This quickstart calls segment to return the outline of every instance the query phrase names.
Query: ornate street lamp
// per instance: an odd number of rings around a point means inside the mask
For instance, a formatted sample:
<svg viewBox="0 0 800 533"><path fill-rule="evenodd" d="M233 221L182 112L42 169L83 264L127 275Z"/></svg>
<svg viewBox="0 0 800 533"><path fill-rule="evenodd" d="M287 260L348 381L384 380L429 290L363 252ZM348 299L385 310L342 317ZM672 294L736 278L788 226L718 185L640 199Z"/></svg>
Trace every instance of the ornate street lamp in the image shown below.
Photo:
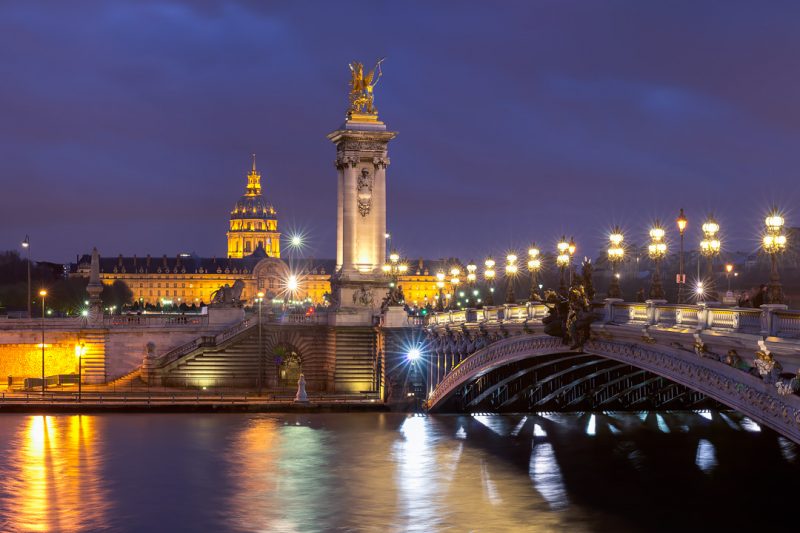
<svg viewBox="0 0 800 533"><path fill-rule="evenodd" d="M575 254L577 247L572 236L568 244L569 263L570 285L570 289L573 285L574 281L574 272L573 257Z"/></svg>
<svg viewBox="0 0 800 533"><path fill-rule="evenodd" d="M683 208L681 208L678 218L676 220L680 238L679 263L679 273L677 274L676 281L678 285L677 303L684 303L684 290L686 279L684 268L684 235L688 222L684 214Z"/></svg>
<svg viewBox="0 0 800 533"><path fill-rule="evenodd" d="M568 252L570 246L563 235L561 239L558 243L557 248L558 254L556 260L557 265L560 270L560 276L559 293L566 298L567 290L565 279L565 270L571 261L571 257Z"/></svg>
<svg viewBox="0 0 800 533"><path fill-rule="evenodd" d="M667 250L667 246L664 241L665 233L664 229L660 227L660 224L656 223L649 233L651 241L648 247L648 255L654 261L655 267L652 279L649 295L650 299L665 299L664 291L662 286L660 270L660 261L666 256Z"/></svg>
<svg viewBox="0 0 800 533"><path fill-rule="evenodd" d="M624 250L623 246L624 236L617 225L609 236L610 244L608 250L608 260L612 268L612 275L608 293L608 298L621 298L621 291L619 283L619 274L617 271L617 265L624 259Z"/></svg>
<svg viewBox="0 0 800 533"><path fill-rule="evenodd" d="M707 258L707 266L706 283L704 284L705 292L709 299L713 300L717 300L718 296L715 289L715 283L713 265L714 257L718 255L722 245L717 237L720 227L711 215L706 222L702 224L702 229L704 237L700 244L700 248L701 254Z"/></svg>
<svg viewBox="0 0 800 533"><path fill-rule="evenodd" d="M401 300L399 290L399 276L405 274L408 268L406 264L400 262L400 256L394 249L389 256L389 262L383 265L382 269L384 273L390 276L391 278L389 294L389 305L396 305L402 303Z"/></svg>
<svg viewBox="0 0 800 533"><path fill-rule="evenodd" d="M531 246L528 251L529 260L527 264L531 277L530 302L538 302L542 300L538 292L537 281L537 274L541 266L540 251L534 243Z"/></svg>
<svg viewBox="0 0 800 533"><path fill-rule="evenodd" d="M452 286L452 295L451 306L453 310L457 308L456 300L457 296L457 292L458 286L461 282L460 278L461 270L458 266L453 266L450 270L451 277L450 282Z"/></svg>
<svg viewBox="0 0 800 533"><path fill-rule="evenodd" d="M467 283L475 300L476 305L478 297L478 291L474 288L477 280L477 266L474 261L470 261L466 266L467 274Z"/></svg>
<svg viewBox="0 0 800 533"><path fill-rule="evenodd" d="M507 283L506 303L511 304L515 303L514 284L515 278L518 271L518 267L516 264L518 257L513 252L507 255L506 262L505 272Z"/></svg>
<svg viewBox="0 0 800 533"><path fill-rule="evenodd" d="M734 269L734 265L730 263L729 263L725 265L726 276L727 280L727 292L731 294L731 273L732 275Z"/></svg>
<svg viewBox="0 0 800 533"><path fill-rule="evenodd" d="M438 289L437 304L437 311L441 312L444 311L444 302L445 298L444 296L443 289L445 285L446 274L441 270L436 273L436 278L437 280L436 285Z"/></svg>
<svg viewBox="0 0 800 533"><path fill-rule="evenodd" d="M779 304L784 302L777 264L777 255L785 251L787 244L787 238L783 231L785 220L774 208L771 213L765 219L766 230L763 236L762 243L764 251L770 255L771 263L771 271L767 294L767 303L774 304Z"/></svg>
<svg viewBox="0 0 800 533"><path fill-rule="evenodd" d="M494 305L493 297L494 289L494 281L496 274L494 269L495 265L495 261L489 256L484 263L485 268L484 273L484 277L486 282L488 286L488 291L486 299L486 305L490 306Z"/></svg>

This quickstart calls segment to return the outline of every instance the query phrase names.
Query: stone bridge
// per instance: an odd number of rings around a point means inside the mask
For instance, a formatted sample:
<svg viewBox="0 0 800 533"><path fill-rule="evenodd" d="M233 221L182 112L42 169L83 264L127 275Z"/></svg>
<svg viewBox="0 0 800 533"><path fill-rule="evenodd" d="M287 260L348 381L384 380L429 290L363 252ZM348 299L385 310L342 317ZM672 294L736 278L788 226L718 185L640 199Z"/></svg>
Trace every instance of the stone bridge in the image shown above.
<svg viewBox="0 0 800 533"><path fill-rule="evenodd" d="M427 341L428 406L431 411L440 411L452 406L454 398L468 396L474 383L499 369L525 361L530 362L563 353L566 360L571 356L593 356L652 373L739 411L800 444L800 398L797 394L800 359L800 311L791 311L781 305L766 305L759 309L729 308L706 305L671 305L661 301L631 303L610 299L595 309L599 319L592 324L590 338L580 350L571 350L560 338L545 335L542 320L549 310L542 304L512 305L438 313L428 317L425 326ZM483 394L495 393L509 382L512 376L491 383ZM602 396L604 386L589 393ZM526 392L531 394L537 389L535 384Z"/></svg>

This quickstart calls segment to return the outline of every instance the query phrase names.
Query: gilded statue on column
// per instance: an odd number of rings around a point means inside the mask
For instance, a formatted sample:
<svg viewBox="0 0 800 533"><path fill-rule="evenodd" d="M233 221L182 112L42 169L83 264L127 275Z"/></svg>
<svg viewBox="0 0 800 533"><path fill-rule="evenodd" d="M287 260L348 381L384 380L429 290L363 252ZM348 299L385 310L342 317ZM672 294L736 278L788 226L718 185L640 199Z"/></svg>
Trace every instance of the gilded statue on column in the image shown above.
<svg viewBox="0 0 800 533"><path fill-rule="evenodd" d="M353 115L366 115L377 116L377 110L374 105L374 88L379 82L382 75L381 64L386 58L381 58L376 63L372 70L365 74L364 66L362 63L355 61L349 64L351 72L350 92L349 97L350 107L347 115L352 118Z"/></svg>

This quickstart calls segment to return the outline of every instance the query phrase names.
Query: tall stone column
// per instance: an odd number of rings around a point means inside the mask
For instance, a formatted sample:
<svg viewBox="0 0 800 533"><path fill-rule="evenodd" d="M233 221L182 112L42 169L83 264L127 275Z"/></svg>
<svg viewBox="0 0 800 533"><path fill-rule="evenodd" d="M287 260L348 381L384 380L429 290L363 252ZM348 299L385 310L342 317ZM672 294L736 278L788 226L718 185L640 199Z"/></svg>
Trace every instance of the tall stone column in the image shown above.
<svg viewBox="0 0 800 533"><path fill-rule="evenodd" d="M386 223L386 168L389 163L387 151L389 141L396 136L396 132L387 131L386 126L378 120L376 115L352 115L341 128L327 136L337 147L337 270L332 279L334 298L338 304L337 322L371 324L374 316L380 312L380 305L388 290L389 281L383 273L382 268L386 255L385 243Z"/></svg>

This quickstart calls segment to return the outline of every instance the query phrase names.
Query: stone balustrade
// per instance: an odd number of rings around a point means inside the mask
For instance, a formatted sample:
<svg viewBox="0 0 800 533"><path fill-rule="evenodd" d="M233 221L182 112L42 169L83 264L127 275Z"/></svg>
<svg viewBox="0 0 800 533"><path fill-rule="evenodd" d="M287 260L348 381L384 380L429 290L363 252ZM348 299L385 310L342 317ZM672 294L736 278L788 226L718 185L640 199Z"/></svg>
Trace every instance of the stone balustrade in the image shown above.
<svg viewBox="0 0 800 533"><path fill-rule="evenodd" d="M606 324L652 326L690 330L710 330L728 333L735 332L779 338L800 338L800 311L790 310L784 305L763 305L760 309L722 307L706 304L670 304L660 300L650 300L644 303L632 303L608 298L605 303L595 307L600 311ZM424 323L427 327L450 325L539 321L549 312L545 305L538 303L525 303L434 313L425 318Z"/></svg>

